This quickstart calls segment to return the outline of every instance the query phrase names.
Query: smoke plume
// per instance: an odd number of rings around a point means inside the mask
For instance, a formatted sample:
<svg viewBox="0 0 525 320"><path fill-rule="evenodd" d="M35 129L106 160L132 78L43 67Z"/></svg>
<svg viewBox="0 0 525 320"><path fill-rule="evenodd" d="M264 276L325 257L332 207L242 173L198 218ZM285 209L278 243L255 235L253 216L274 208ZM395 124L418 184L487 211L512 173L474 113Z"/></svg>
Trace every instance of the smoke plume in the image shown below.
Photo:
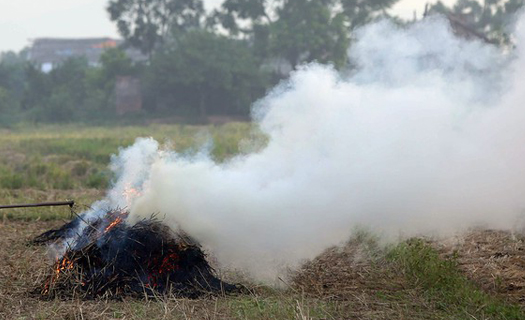
<svg viewBox="0 0 525 320"><path fill-rule="evenodd" d="M470 227L511 228L516 225L525 206L525 93L523 89L525 24L519 24L515 33L517 48L508 53L478 41L461 40L454 36L445 20L432 18L403 29L385 21L362 28L349 54L354 70L342 74L327 66L312 64L304 66L255 105L253 111L255 122L269 139L267 145L259 151L238 156L224 163L216 163L205 153L190 157L168 150L151 139L141 139L114 159L114 169L122 175L109 197L116 199L129 184L139 192L128 205L131 210L131 223L156 212L174 229L182 229L211 251L222 266L244 270L260 280L272 280L285 268L294 267L306 259L313 258L329 246L339 244L347 239L355 228L366 227L377 233L393 236L456 232ZM105 205L118 204L120 200L106 200Z"/></svg>

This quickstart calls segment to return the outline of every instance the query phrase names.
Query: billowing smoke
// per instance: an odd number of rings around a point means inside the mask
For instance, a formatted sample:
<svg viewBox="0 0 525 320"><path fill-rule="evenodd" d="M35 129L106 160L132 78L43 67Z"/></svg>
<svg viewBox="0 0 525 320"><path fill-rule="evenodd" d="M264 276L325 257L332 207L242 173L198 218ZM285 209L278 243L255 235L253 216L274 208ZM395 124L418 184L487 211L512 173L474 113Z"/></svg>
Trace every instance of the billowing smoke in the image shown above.
<svg viewBox="0 0 525 320"><path fill-rule="evenodd" d="M329 246L344 242L356 228L367 227L377 233L392 235L442 234L476 226L507 229L515 226L525 206L525 92L524 88L525 60L521 46L525 40L525 24L518 25L516 35L517 49L505 54L495 47L480 42L460 40L453 35L446 22L439 19L428 19L407 28L400 28L388 22L382 22L363 28L349 54L356 71L341 74L328 66L312 64L303 67L256 105L253 112L258 125L268 138L268 144L259 151L236 157L224 163L217 163L205 154L189 157L164 149L151 139L142 139L121 154L115 163L124 166L116 195L130 181L141 192L130 204L132 221L156 213L175 229L182 229L210 250L222 266L246 270L260 280L274 279L283 268L296 266L305 259L313 258Z"/></svg>

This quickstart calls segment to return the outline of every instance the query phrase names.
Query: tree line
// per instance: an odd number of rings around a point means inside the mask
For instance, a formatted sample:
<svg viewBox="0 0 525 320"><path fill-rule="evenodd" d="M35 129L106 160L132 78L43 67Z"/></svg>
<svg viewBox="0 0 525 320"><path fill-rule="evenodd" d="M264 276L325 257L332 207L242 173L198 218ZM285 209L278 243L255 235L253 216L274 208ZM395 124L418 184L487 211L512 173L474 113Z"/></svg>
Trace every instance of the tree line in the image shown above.
<svg viewBox="0 0 525 320"><path fill-rule="evenodd" d="M209 115L248 115L252 103L301 64L315 61L332 65L338 69L348 68L347 54L355 29L377 19L390 18L401 24L412 23L389 15L389 10L400 0L224 0L220 7L210 12L205 10L203 0L108 0L107 9L110 19L115 23L126 46L136 48L148 57L147 62L133 62L121 48L108 49L101 57L99 66L90 66L85 58L79 57L69 59L47 73L25 59L24 53L2 53L0 57L0 126L22 121L41 122L101 121L115 118L115 83L118 76L132 76L141 79L144 112L138 117L176 115L188 117L203 118ZM458 0L453 6L447 7L440 1L426 8L426 14L442 13L460 16L471 27L500 45L511 43L507 24L513 14L523 7L524 0Z"/></svg>

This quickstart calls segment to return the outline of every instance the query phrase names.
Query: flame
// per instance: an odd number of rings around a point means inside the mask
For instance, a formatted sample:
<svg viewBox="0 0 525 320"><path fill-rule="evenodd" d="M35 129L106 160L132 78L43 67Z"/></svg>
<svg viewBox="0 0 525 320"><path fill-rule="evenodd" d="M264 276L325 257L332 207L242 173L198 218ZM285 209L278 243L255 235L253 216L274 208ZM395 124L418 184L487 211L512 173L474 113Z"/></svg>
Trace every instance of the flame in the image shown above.
<svg viewBox="0 0 525 320"><path fill-rule="evenodd" d="M60 274L60 273L64 271L73 269L74 265L73 261L70 260L66 257L64 257L60 262L58 259L55 268L55 277L57 280Z"/></svg>
<svg viewBox="0 0 525 320"><path fill-rule="evenodd" d="M150 261L153 266L150 270L147 276L147 280L146 286L155 288L159 286L159 280L163 274L168 274L181 269L178 263L180 258L178 254L174 252L169 252L163 257L155 257ZM158 260L162 258L161 262Z"/></svg>
<svg viewBox="0 0 525 320"><path fill-rule="evenodd" d="M119 216L120 217L118 217L107 226L104 231L106 233L117 225L120 224L123 220L123 218Z"/></svg>
<svg viewBox="0 0 525 320"><path fill-rule="evenodd" d="M133 188L129 183L125 188L122 194L128 204L134 199L141 196L142 194L142 192L135 188Z"/></svg>
<svg viewBox="0 0 525 320"><path fill-rule="evenodd" d="M163 258L161 265L158 271L159 274L172 272L179 269L179 265L175 263L179 261L179 256L175 253L171 253L169 254Z"/></svg>
<svg viewBox="0 0 525 320"><path fill-rule="evenodd" d="M54 272L53 274L47 282L43 291L44 294L48 294L50 286L59 279L61 273L74 268L74 262L69 259L65 257L61 259L57 259L55 265Z"/></svg>

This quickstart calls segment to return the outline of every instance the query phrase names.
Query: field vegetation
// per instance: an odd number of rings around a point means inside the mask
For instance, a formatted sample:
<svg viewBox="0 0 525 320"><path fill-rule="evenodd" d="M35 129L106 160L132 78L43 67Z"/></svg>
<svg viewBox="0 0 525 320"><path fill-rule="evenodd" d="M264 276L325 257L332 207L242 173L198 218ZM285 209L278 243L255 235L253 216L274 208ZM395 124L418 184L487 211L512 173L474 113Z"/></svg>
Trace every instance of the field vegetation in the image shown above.
<svg viewBox="0 0 525 320"><path fill-rule="evenodd" d="M247 289L243 294L205 297L197 300L179 299L168 296L120 301L106 300L42 300L34 292L51 268L45 248L27 244L31 238L48 229L63 224L71 215L67 208L1 211L0 240L3 247L0 253L0 319L151 319L525 319L524 288L519 282L524 273L517 266L525 262L523 239L516 235L489 231L475 232L457 246L429 239L412 239L384 246L371 232L358 231L341 247L332 248L282 279L283 288L274 288L244 278L240 274L223 271L227 280L241 283ZM0 138L0 204L73 199L78 202L77 212L102 197L112 178L107 166L112 154L129 145L138 137L151 136L171 143L178 152L192 152L210 140L214 142L211 153L218 162L240 153L239 142L244 139L265 140L259 135L253 134L251 124L233 123L221 126L154 125L150 126L104 127L67 126L19 127L2 131ZM469 259L472 252L476 252L476 259Z"/></svg>
<svg viewBox="0 0 525 320"><path fill-rule="evenodd" d="M61 62L48 72L29 60L27 50L0 53L0 204L10 204L75 199L74 212L80 212L102 197L114 178L108 168L112 155L131 144L139 137L151 137L171 145L177 152L192 153L210 145L210 156L219 162L265 144L265 139L250 123L231 123L219 126L146 124L161 122L212 123L211 118L246 119L253 103L300 66L312 62L327 64L346 73L357 65L346 56L359 28L380 18L388 18L400 25L408 25L417 21L404 21L387 13L399 0L275 1L224 0L214 11L205 11L203 0L108 0L106 10L128 46L140 50L146 57L144 61L133 61L122 48L110 48L102 54L98 65L93 66L83 57L72 57ZM209 296L194 300L163 296L120 300L44 299L35 292L50 271L52 263L45 248L31 244L30 240L44 231L62 225L73 216L66 207L0 210L0 319L373 319L491 319L512 320L525 319L525 236L490 230L473 230L454 239L403 239L385 246L372 232L357 231L344 243L325 252L282 278L280 287L273 287L253 281L236 271L217 269L218 275L245 287L242 293L224 296ZM436 13L461 16L476 37L512 51L512 38L503 22L524 6L524 0L490 0L483 1L459 0L450 8L439 2L427 7L425 15ZM116 111L116 83L122 75L140 80L143 110L136 113L119 116Z"/></svg>
<svg viewBox="0 0 525 320"><path fill-rule="evenodd" d="M19 126L0 132L0 204L7 204L45 200L52 198L63 199L72 199L87 206L96 199L101 197L113 178L108 168L112 155L118 153L119 149L129 146L139 137L152 137L163 143L169 144L178 152L194 152L211 145L210 155L218 162L239 153L239 141L253 137L251 126L246 123L233 123L221 126L160 125L142 126L103 127L89 127L78 125ZM46 219L56 217L62 217L59 210L53 208L34 211L27 215L23 213L15 213L19 217L31 217L36 214L35 218Z"/></svg>

